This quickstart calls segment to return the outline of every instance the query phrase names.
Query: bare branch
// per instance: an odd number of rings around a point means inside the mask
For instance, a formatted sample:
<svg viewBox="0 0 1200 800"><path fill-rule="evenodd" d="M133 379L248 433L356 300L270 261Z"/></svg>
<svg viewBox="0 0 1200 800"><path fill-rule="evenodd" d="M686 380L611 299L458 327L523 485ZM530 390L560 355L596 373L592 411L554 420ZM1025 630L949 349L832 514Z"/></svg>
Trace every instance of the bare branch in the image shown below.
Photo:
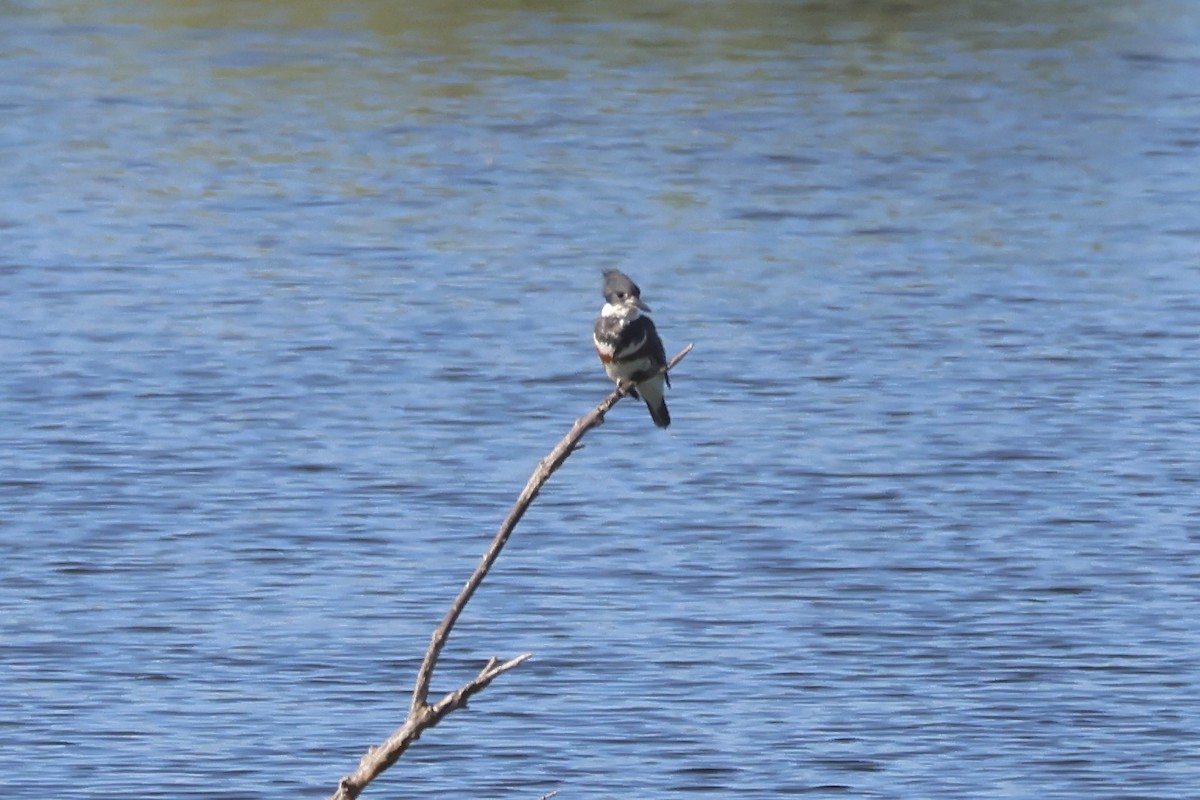
<svg viewBox="0 0 1200 800"><path fill-rule="evenodd" d="M577 448L582 437L590 430L603 422L604 417L618 401L632 390L633 384L623 383L589 413L576 421L568 433L537 466L476 568L453 602L441 623L434 632L417 675L408 714L403 724L382 744L367 751L354 774L342 778L331 800L355 800L372 780L395 763L410 745L452 711L464 706L473 695L487 687L493 679L530 658L532 653L525 653L502 663L492 657L476 677L430 706L428 698L433 671L454 626L467 604L494 564L512 532L549 478ZM659 371L663 374L674 368L694 347L689 344Z"/></svg>
<svg viewBox="0 0 1200 800"><path fill-rule="evenodd" d="M463 610L494 564L510 535L547 480L565 461L585 434L603 421L605 415L633 386L625 385L618 387L591 412L575 422L571 430L537 466L477 567L454 601L439 627L433 633L430 644L419 670L411 701L410 712L426 704L433 670L452 629ZM693 345L689 343L662 371L669 371L691 351Z"/></svg>

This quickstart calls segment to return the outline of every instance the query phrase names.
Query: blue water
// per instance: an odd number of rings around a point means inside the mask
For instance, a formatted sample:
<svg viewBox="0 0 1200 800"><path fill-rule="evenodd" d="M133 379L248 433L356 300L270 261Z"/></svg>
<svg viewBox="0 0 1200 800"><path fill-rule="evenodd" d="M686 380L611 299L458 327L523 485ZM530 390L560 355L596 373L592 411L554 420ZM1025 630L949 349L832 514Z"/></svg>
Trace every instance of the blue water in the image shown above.
<svg viewBox="0 0 1200 800"><path fill-rule="evenodd" d="M1200 785L1200 471L1198 148L1200 144L1200 9L1188 2L673 3L350 3L331 11L309 3L89 4L57 0L0 7L0 673L0 784L12 798L321 798L400 723L427 639L538 461L609 389L589 342L603 268L622 267L639 282L670 352L697 345L673 376L670 431L655 430L641 404L623 401L545 488L456 630L433 682L435 694L456 688L491 656L536 655L422 738L365 796L563 797L1186 798Z"/></svg>

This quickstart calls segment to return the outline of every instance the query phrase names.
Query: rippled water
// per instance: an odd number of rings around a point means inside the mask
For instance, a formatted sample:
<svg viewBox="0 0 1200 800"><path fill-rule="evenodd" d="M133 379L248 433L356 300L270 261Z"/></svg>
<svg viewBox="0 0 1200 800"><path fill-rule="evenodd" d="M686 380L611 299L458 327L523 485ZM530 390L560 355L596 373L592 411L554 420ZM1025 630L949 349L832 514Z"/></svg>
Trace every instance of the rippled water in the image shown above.
<svg viewBox="0 0 1200 800"><path fill-rule="evenodd" d="M675 374L670 432L654 430L640 404L623 402L549 484L465 616L435 677L434 692L456 687L493 655L537 654L423 739L366 796L599 797L1182 798L1200 784L1200 699L1197 326L1200 15L1189 2L1048 2L567 4L163 3L133 7L52 2L0 4L0 354L0 783L13 798L322 797L398 724L427 638L538 460L609 389L589 345L602 268L621 267L637 278L670 350L697 343Z"/></svg>

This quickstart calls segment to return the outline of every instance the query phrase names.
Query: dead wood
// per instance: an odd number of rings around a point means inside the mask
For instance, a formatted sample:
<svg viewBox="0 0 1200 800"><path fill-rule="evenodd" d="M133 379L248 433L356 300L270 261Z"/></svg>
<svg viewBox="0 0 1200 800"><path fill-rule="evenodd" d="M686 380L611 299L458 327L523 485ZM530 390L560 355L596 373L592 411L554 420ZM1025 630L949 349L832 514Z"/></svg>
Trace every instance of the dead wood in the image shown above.
<svg viewBox="0 0 1200 800"><path fill-rule="evenodd" d="M576 421L568 433L536 467L476 568L451 605L441 623L435 630L418 672L407 716L403 724L381 744L368 750L353 773L341 779L331 800L355 800L369 783L394 764L411 744L451 712L464 706L472 696L486 688L495 678L531 657L533 653L524 653L503 662L493 656L476 676L456 690L448 693L431 705L428 701L431 679L439 657L459 616L496 561L509 537L548 479L568 458L588 431L602 423L607 412L634 387L626 383L619 386L588 414ZM691 350L690 343L663 368L663 373L675 367Z"/></svg>

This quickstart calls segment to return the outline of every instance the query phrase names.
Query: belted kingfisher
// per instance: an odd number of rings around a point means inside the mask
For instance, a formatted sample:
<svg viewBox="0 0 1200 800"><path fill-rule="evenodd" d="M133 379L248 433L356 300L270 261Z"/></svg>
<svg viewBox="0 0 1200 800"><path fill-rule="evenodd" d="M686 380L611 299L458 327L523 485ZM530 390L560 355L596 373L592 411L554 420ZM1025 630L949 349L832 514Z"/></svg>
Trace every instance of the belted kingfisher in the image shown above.
<svg viewBox="0 0 1200 800"><path fill-rule="evenodd" d="M629 395L644 400L655 424L662 429L670 425L670 416L664 398L664 386L670 386L668 374L658 371L667 363L664 347L651 319L640 312L651 310L640 298L640 288L620 270L609 270L604 273L604 305L594 326L593 343L608 376L616 382L633 381L636 385Z"/></svg>

